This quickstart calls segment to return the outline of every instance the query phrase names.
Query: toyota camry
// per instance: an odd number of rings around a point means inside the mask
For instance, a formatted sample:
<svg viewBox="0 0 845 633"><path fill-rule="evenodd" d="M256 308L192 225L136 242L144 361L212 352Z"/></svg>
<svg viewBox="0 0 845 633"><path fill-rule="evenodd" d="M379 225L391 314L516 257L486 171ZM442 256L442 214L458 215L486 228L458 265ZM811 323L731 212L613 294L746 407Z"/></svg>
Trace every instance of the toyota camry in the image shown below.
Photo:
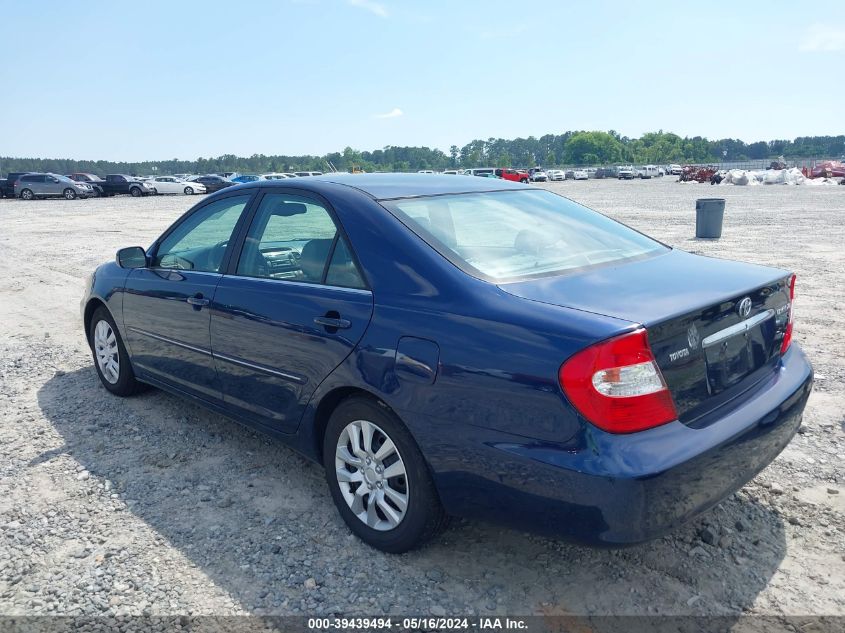
<svg viewBox="0 0 845 633"><path fill-rule="evenodd" d="M327 175L235 185L206 198L182 216L147 248L128 247L93 272L80 308L101 385L116 396L131 396L151 384L277 437L324 468L331 495L344 522L365 542L384 551L403 552L432 538L454 514L595 544L622 545L652 539L695 517L744 485L780 453L797 429L812 383L812 368L793 338L794 274L784 270L693 255L668 246L552 192L504 180L409 174Z"/></svg>

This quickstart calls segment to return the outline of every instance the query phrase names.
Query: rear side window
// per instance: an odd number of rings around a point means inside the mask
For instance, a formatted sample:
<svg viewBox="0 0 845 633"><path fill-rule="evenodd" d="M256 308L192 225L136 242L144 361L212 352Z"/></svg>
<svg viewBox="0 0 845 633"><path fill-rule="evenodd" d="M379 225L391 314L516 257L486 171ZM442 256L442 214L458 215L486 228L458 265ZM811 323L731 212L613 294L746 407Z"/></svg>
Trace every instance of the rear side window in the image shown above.
<svg viewBox="0 0 845 633"><path fill-rule="evenodd" d="M313 199L286 193L265 195L249 229L237 267L237 274L245 276L311 283L318 283L354 288L365 287L349 248L340 235L332 216L326 208Z"/></svg>
<svg viewBox="0 0 845 633"><path fill-rule="evenodd" d="M427 197L389 202L384 205L445 257L470 274L497 282L547 275L655 254L667 250L665 246L623 225L567 199L545 191L507 191L500 192Z"/></svg>

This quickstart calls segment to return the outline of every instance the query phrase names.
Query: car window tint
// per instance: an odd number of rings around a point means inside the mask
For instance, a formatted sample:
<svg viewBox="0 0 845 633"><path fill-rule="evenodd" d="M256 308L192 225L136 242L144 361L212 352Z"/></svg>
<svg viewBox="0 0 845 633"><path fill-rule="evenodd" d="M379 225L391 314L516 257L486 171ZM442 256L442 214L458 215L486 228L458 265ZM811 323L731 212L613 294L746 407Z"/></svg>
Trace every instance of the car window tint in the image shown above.
<svg viewBox="0 0 845 633"><path fill-rule="evenodd" d="M154 262L155 267L211 272L219 272L226 246L231 237L238 220L250 198L249 194L219 200L202 207L177 226L162 242L158 248Z"/></svg>
<svg viewBox="0 0 845 633"><path fill-rule="evenodd" d="M329 212L321 205L309 198L288 194L266 194L263 199L251 225L239 259L237 274L246 276L318 283L322 282L326 265L337 230Z"/></svg>
<svg viewBox="0 0 845 633"><path fill-rule="evenodd" d="M351 288L365 289L366 285L354 261L351 251L344 238L340 237L338 239L327 271L325 283L329 285Z"/></svg>

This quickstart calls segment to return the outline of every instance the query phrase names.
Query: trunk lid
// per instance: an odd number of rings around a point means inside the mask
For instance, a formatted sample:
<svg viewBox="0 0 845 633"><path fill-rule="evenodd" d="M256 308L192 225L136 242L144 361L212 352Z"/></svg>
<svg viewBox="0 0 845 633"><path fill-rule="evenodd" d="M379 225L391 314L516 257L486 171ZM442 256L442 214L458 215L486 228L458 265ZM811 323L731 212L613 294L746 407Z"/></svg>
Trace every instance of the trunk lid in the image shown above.
<svg viewBox="0 0 845 633"><path fill-rule="evenodd" d="M673 250L644 260L601 266L580 273L501 284L504 291L526 299L559 305L627 320L646 327L654 356L672 394L681 422L693 425L710 411L750 388L776 368L789 314L789 273L778 269L694 255L681 251Z"/></svg>

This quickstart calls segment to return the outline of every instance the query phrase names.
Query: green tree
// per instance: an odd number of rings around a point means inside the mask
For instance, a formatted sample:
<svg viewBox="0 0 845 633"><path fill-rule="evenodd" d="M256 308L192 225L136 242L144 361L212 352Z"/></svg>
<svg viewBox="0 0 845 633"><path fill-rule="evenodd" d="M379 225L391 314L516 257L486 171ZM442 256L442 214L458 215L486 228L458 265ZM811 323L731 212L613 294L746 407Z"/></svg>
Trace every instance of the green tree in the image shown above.
<svg viewBox="0 0 845 633"><path fill-rule="evenodd" d="M578 165L619 162L623 155L622 143L609 133L597 131L579 132L574 134L569 138L564 147L564 156L567 163Z"/></svg>

